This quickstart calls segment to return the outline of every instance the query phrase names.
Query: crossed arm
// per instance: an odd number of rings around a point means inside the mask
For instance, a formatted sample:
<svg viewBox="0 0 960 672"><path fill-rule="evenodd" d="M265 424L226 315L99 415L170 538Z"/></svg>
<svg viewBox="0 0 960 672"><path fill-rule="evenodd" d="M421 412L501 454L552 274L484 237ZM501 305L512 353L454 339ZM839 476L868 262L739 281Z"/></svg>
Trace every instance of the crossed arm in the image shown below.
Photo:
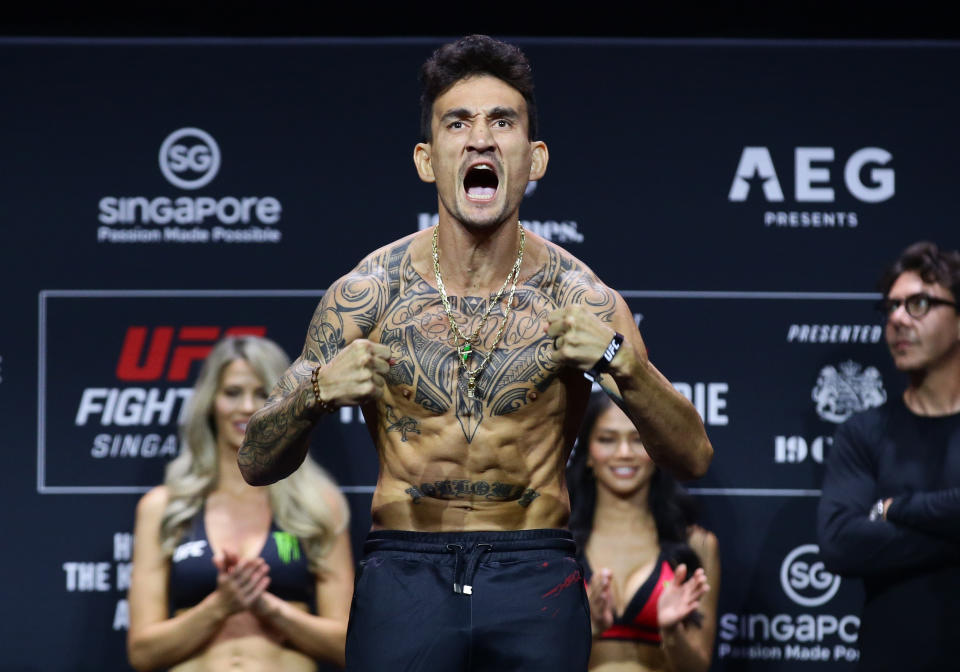
<svg viewBox="0 0 960 672"><path fill-rule="evenodd" d="M877 496L875 468L870 452L849 421L838 429L827 465L818 512L817 526L820 550L829 568L842 574L866 576L946 565L960 560L960 547L955 533L937 536L935 530L957 530L956 520L949 521L949 512L956 503L955 495L931 493L920 495L916 501L906 501L899 513L886 520L869 521L868 513ZM898 515L915 518L916 524L900 524L895 520ZM934 505L923 507L932 500ZM898 508L892 506L890 514Z"/></svg>
<svg viewBox="0 0 960 672"><path fill-rule="evenodd" d="M936 491L908 493L894 497L886 509L885 517L888 521L954 542L960 542L960 487Z"/></svg>

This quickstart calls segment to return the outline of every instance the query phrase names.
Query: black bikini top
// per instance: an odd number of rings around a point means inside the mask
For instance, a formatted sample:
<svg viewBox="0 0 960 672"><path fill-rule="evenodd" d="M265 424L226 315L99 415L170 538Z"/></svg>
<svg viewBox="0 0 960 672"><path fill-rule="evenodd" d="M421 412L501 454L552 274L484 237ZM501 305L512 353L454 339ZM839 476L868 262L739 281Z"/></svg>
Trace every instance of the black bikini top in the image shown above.
<svg viewBox="0 0 960 672"><path fill-rule="evenodd" d="M217 570L213 562L212 549L207 537L203 509L194 518L188 531L174 551L172 558L169 577L170 612L194 606L216 589ZM272 522L264 545L259 554L268 565L270 581L268 591L286 601L306 603L311 610L315 610L316 577L308 568L308 561L297 537L280 529Z"/></svg>

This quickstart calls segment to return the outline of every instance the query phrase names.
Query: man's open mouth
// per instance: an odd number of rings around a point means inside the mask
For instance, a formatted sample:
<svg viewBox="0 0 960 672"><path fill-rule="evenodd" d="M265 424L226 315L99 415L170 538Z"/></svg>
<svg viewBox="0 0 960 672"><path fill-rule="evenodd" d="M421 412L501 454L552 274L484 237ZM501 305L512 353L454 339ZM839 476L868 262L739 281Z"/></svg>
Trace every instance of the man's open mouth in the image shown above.
<svg viewBox="0 0 960 672"><path fill-rule="evenodd" d="M472 200L490 200L495 196L499 182L496 172L493 167L487 164L477 164L469 169L466 174L463 181L464 189L468 197Z"/></svg>

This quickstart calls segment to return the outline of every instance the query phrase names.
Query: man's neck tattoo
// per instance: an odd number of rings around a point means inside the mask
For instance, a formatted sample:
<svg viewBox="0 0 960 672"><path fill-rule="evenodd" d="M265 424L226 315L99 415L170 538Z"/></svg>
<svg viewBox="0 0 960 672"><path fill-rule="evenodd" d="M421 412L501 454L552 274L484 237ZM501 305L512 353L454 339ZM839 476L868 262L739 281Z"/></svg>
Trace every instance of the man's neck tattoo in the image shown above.
<svg viewBox="0 0 960 672"><path fill-rule="evenodd" d="M520 241L516 260L508 276L482 316L477 327L470 336L464 335L455 321L442 279L439 261L438 238L439 224L434 227L432 239L432 253L436 284L449 322L455 346L458 352L458 362L461 375L467 375L468 398L477 399L476 381L487 365L492 354L497 348L501 341L512 309L517 282L522 262L525 243L525 236L523 226L518 222ZM504 314L490 349L478 366L472 370L468 368L468 363L479 340L482 329L493 310L499 303L508 283L511 285Z"/></svg>

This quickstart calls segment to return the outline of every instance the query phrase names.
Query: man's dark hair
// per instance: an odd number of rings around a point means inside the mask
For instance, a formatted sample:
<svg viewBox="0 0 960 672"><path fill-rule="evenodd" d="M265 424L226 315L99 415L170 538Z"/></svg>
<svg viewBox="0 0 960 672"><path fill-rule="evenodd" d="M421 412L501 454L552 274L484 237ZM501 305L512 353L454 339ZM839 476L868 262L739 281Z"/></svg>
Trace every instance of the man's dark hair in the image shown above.
<svg viewBox="0 0 960 672"><path fill-rule="evenodd" d="M421 108L420 129L422 142L432 141L431 124L433 105L436 99L459 80L475 75L488 75L498 78L518 91L523 97L526 103L528 119L528 138L533 141L537 136L537 118L532 69L526 57L518 47L494 39L484 35L471 35L439 47L423 65L420 72L421 92L420 104Z"/></svg>
<svg viewBox="0 0 960 672"><path fill-rule="evenodd" d="M908 246L894 263L887 269L878 286L885 297L900 274L910 271L917 273L928 284L938 284L952 291L954 298L960 298L960 251L942 251L933 242L921 241Z"/></svg>

